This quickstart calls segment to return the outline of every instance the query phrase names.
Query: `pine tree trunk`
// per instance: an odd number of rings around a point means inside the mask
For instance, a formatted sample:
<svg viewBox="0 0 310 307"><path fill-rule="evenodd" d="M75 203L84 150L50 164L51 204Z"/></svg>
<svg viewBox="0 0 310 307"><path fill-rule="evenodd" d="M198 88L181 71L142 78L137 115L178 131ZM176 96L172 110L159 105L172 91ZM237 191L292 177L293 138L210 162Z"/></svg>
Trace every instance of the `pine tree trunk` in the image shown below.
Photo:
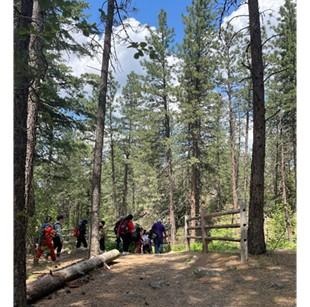
<svg viewBox="0 0 310 307"><path fill-rule="evenodd" d="M86 259L79 262L71 265L59 270L51 271L51 274L47 274L28 284L27 287L27 300L30 304L45 296L55 291L64 287L66 283L76 279L101 266L105 263L109 263L113 261L120 256L120 251L113 249L98 256L90 259Z"/></svg>
<svg viewBox="0 0 310 307"><path fill-rule="evenodd" d="M25 171L26 157L27 135L27 103L30 80L28 65L29 53L29 45L30 37L29 33L23 35L19 32L29 30L31 20L33 3L32 0L13 1L18 11L15 11L14 20L14 305L19 307L26 306L26 244L27 222L27 216L25 198Z"/></svg>
<svg viewBox="0 0 310 307"><path fill-rule="evenodd" d="M112 179L112 196L113 206L115 210L115 215L117 220L119 217L119 210L116 198L116 183L115 166L115 162L114 143L113 133L112 114L112 101L111 104L109 112L110 132L110 141L111 161L111 165L112 175L111 173Z"/></svg>
<svg viewBox="0 0 310 307"><path fill-rule="evenodd" d="M171 244L174 245L176 241L176 233L175 214L173 196L174 185L173 181L172 168L172 162L170 158L168 164L169 172L169 176L168 174L169 180L169 217L171 228L171 233L170 231L171 236L170 241L171 239ZM171 155L171 154L172 153L168 154Z"/></svg>
<svg viewBox="0 0 310 307"><path fill-rule="evenodd" d="M129 162L129 153L125 153L125 161L124 170L123 189L123 193L121 211L121 216L123 216L127 215L128 205L127 201L128 193L128 180Z"/></svg>
<svg viewBox="0 0 310 307"><path fill-rule="evenodd" d="M133 172L132 173L132 183L131 187L132 191L132 205L131 205L133 212L136 210L136 206L135 193L135 184Z"/></svg>
<svg viewBox="0 0 310 307"><path fill-rule="evenodd" d="M261 254L266 252L266 248L264 234L264 179L265 157L265 116L264 93L264 72L262 54L262 48L260 22L260 17L259 13L258 0L248 0L249 16L250 38L251 60L251 74L253 86L253 138L252 161L251 170L250 193L249 216L248 239L248 250L250 254Z"/></svg>
<svg viewBox="0 0 310 307"><path fill-rule="evenodd" d="M277 199L278 197L278 190L279 172L279 130L278 132L279 128L277 123L276 141L276 145L275 154L276 155L275 160L275 164L274 181L274 199Z"/></svg>
<svg viewBox="0 0 310 307"><path fill-rule="evenodd" d="M107 90L108 72L111 47L111 40L114 15L114 8L115 0L109 0L108 3L107 19L106 20L104 40L104 47L102 59L101 77L97 115L97 122L95 146L94 152L92 186L92 197L91 220L91 227L90 231L91 235L90 248L90 256L95 256L99 254L98 226L99 222L100 199L101 195L101 182L102 160L102 154L104 138L104 131L106 107L107 95Z"/></svg>
<svg viewBox="0 0 310 307"><path fill-rule="evenodd" d="M289 211L289 205L287 200L286 187L286 177L284 149L284 141L282 125L282 120L281 118L280 127L280 139L281 143L280 147L281 155L281 184L282 196L282 200L284 207L285 220L286 224L287 236L289 242L293 241L292 240L292 234L291 221Z"/></svg>
<svg viewBox="0 0 310 307"><path fill-rule="evenodd" d="M251 101L250 103L251 95L251 89L249 84L248 93L248 106L246 112L245 134L245 140L244 159L244 200L248 205L248 150L249 134L249 130L250 114L249 114L251 106Z"/></svg>
<svg viewBox="0 0 310 307"><path fill-rule="evenodd" d="M195 217L199 214L200 206L200 167L198 161L200 161L199 142L198 136L199 126L199 122L200 121L196 120L194 125L193 125L191 133L192 137L192 157L194 157L196 161L193 164L191 170L192 171L191 178L191 198L190 196L191 204L191 217ZM192 233L194 235L198 235L197 231L193 230ZM191 227L195 227L195 221L192 221Z"/></svg>
<svg viewBox="0 0 310 307"><path fill-rule="evenodd" d="M221 168L221 164L220 155L221 157L220 139L219 134L220 136L220 128L221 122L220 124L221 119L220 112L217 112L216 121L217 128L216 137L216 158L217 172L219 175ZM217 194L217 210L220 211L223 209L222 191L221 182L221 176L216 176Z"/></svg>
<svg viewBox="0 0 310 307"><path fill-rule="evenodd" d="M233 208L237 209L238 205L237 186L237 167L236 154L235 127L235 118L233 109L231 93L232 93L231 86L229 82L228 84L227 92L228 96L229 108L229 127L230 143L231 165L231 187L233 203ZM230 73L228 69L228 80L230 77Z"/></svg>
<svg viewBox="0 0 310 307"><path fill-rule="evenodd" d="M32 85L29 90L28 103L27 132L27 151L26 155L25 186L26 207L29 216L33 216L35 211L35 202L33 193L33 166L36 141L36 128L39 104L40 102L40 84L45 74L44 67L45 67L43 59L42 48L42 42L40 36L36 33L42 33L43 29L43 15L38 0L33 0L33 7L32 18L34 21L32 24L36 34L31 34L29 48L29 64L35 76L33 80Z"/></svg>
<svg viewBox="0 0 310 307"><path fill-rule="evenodd" d="M114 147L114 143L113 136L111 136L111 145L110 143L111 149L111 157L112 179L112 196L113 206L115 209L117 219L119 216L119 210L117 202L116 185L115 165L115 160Z"/></svg>
<svg viewBox="0 0 310 307"><path fill-rule="evenodd" d="M174 192L174 181L173 177L172 158L172 153L170 141L171 136L170 125L170 119L168 105L167 97L165 94L163 101L164 101L165 119L165 135L167 143L166 155L166 159L168 168L168 175L169 187L168 185L169 193L169 220L171 227L170 236L171 234L171 244L174 245L176 240L176 234L175 213L173 196ZM164 90L166 90L166 82L164 78ZM163 67L163 71L165 71L165 67Z"/></svg>

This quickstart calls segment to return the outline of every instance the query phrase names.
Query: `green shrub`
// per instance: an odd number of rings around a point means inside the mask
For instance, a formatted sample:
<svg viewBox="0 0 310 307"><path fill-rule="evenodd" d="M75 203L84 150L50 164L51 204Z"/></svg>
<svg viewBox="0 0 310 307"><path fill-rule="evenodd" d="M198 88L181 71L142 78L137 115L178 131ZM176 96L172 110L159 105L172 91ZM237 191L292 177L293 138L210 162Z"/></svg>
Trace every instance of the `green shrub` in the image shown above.
<svg viewBox="0 0 310 307"><path fill-rule="evenodd" d="M295 233L296 225L296 214L290 212L291 223L292 229L292 242L288 242L286 227L284 204L277 204L268 214L268 216L265 222L265 231L267 248L271 250L279 248L284 249L289 249L296 250L296 231Z"/></svg>

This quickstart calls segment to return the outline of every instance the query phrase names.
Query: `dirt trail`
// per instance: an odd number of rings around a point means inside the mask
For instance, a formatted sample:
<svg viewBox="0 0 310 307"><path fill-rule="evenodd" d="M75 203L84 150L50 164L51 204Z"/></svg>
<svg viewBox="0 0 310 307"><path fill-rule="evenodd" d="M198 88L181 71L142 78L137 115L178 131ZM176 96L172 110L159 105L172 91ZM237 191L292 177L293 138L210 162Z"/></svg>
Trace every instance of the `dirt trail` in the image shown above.
<svg viewBox="0 0 310 307"><path fill-rule="evenodd" d="M250 306L295 306L296 288L296 255L284 253L252 257L247 265L240 264L238 255L212 253L205 255L198 253L169 253L160 255L140 255L134 254L119 257L111 266L111 271L103 268L97 269L86 276L70 283L66 287L33 305L42 307L77 306L103 307L108 306L117 307L128 306L132 307L141 306L168 306L205 306L221 307Z"/></svg>

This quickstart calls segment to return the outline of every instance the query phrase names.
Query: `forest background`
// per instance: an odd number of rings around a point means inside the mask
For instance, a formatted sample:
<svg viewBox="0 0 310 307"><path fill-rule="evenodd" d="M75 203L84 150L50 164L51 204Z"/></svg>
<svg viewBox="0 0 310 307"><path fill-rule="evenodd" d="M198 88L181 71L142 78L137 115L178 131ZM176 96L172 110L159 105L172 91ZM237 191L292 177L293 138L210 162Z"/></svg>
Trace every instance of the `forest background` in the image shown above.
<svg viewBox="0 0 310 307"><path fill-rule="evenodd" d="M307 39L308 19L305 15L309 13L309 4L304 1L299 1L297 7L298 21L297 52L298 89L297 104L298 124L297 128L298 144L297 158L298 162L298 194L297 211L298 229L303 229L298 231L298 249L302 252L298 259L299 263L298 267L304 272L306 267L309 266L306 261L309 248L306 242L306 226L307 222L306 217L308 212L307 203L307 191L309 179L307 157L309 157L308 132L307 116L309 108L306 104L308 96L305 90L307 87L307 61L309 62L307 55ZM13 111L12 106L13 96L13 72L12 68L13 56L13 29L11 25L13 24L13 17L11 13L11 3L2 3L7 7L4 11L4 24L1 24L2 33L3 40L5 44L1 54L1 95L6 94L2 100L4 110L1 122L1 171L2 203L1 210L2 232L5 232L5 238L13 238L13 213L12 208L9 204L13 204L13 188L11 183L13 182L13 156L12 151L13 145L12 141L13 137L12 125ZM1 256L1 264L5 269L6 274L3 274L7 288L1 288L6 293L12 292L12 269L13 239L4 241ZM307 294L303 289L306 284L299 281L299 290L302 295ZM302 274L298 274L301 279Z"/></svg>

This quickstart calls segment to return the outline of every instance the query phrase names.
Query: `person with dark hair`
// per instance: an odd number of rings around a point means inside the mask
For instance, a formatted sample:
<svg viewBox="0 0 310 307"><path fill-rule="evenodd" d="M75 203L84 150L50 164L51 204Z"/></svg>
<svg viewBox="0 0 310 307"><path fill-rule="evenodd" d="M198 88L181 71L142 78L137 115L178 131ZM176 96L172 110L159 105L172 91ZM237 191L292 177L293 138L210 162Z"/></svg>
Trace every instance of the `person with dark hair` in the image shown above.
<svg viewBox="0 0 310 307"><path fill-rule="evenodd" d="M151 231L152 236L153 236L155 248L155 253L157 254L162 253L163 247L163 240L165 236L166 238L166 231L164 226L161 221L161 219L158 219L153 225Z"/></svg>
<svg viewBox="0 0 310 307"><path fill-rule="evenodd" d="M151 254L152 253L152 249L151 238L149 237L149 233L145 230L143 231L142 240L143 252L144 254L147 253Z"/></svg>
<svg viewBox="0 0 310 307"><path fill-rule="evenodd" d="M122 238L123 244L123 253L128 253L130 243L132 242L132 238L135 227L132 221L133 217L130 213L119 225L118 229L117 230L117 236Z"/></svg>
<svg viewBox="0 0 310 307"><path fill-rule="evenodd" d="M82 243L85 249L86 248L88 247L87 242L85 237L86 233L86 226L88 222L86 219L84 219L79 223L78 228L78 232L76 248L80 248L81 244Z"/></svg>
<svg viewBox="0 0 310 307"><path fill-rule="evenodd" d="M57 249L57 257L60 257L60 255L63 245L62 227L63 219L64 221L64 217L61 213L60 215L58 215L55 223L54 224L54 228L56 233L54 239L53 237L54 249Z"/></svg>
<svg viewBox="0 0 310 307"><path fill-rule="evenodd" d="M105 252L105 226L104 228L105 224L105 222L103 219L100 223L98 229L99 227L99 238L100 250L104 252Z"/></svg>
<svg viewBox="0 0 310 307"><path fill-rule="evenodd" d="M138 224L136 224L134 233L133 240L135 243L135 253L142 253L142 245L143 239L142 241L143 229L144 231L143 227Z"/></svg>
<svg viewBox="0 0 310 307"><path fill-rule="evenodd" d="M120 237L118 233L118 228L120 224L124 221L124 217L122 215L117 221L114 226L114 232L116 236L116 249L117 249L121 252L122 252L122 248L121 244L122 242Z"/></svg>

